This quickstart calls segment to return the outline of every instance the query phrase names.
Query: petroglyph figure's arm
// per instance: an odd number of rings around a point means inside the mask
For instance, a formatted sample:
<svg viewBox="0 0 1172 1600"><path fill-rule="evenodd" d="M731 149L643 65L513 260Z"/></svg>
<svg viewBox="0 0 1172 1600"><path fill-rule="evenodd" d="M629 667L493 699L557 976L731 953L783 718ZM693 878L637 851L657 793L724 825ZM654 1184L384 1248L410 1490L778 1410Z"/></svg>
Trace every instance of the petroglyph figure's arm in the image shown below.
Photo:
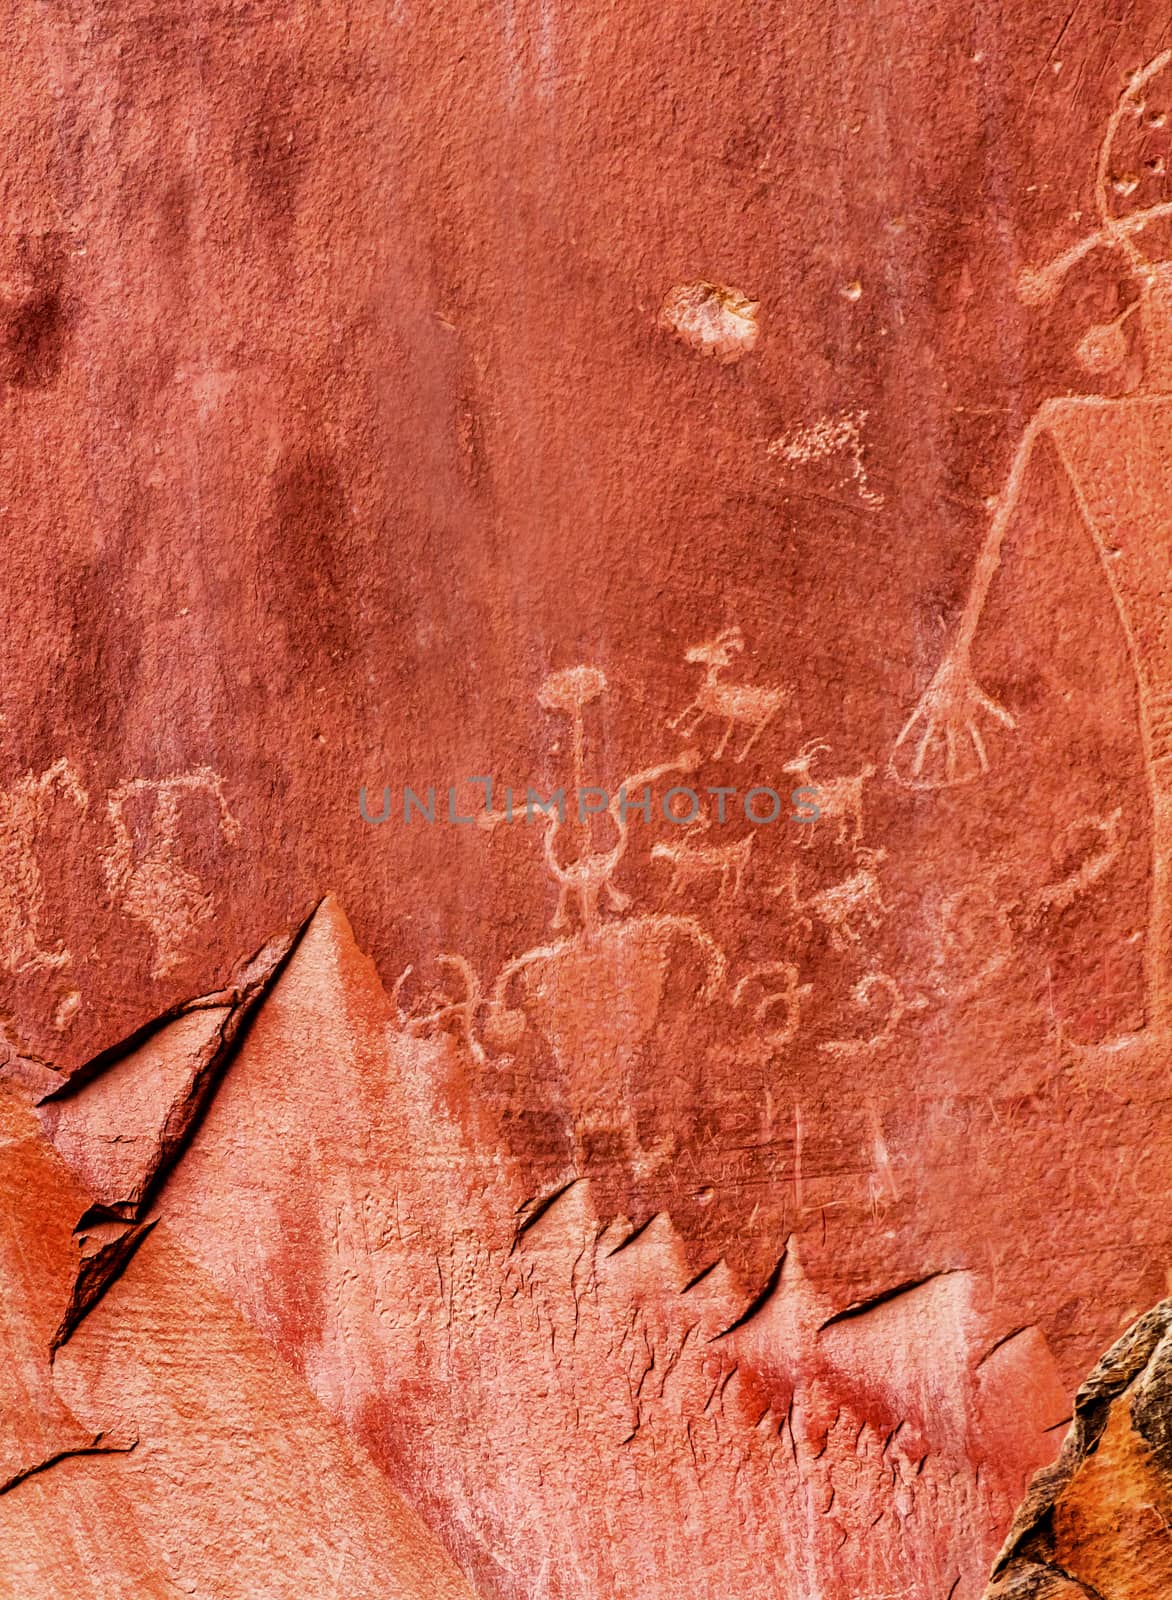
<svg viewBox="0 0 1172 1600"><path fill-rule="evenodd" d="M909 787L938 789L971 781L990 769L984 734L990 720L1014 729L1014 717L978 685L971 670L971 647L1000 561L1005 534L1020 499L1021 491L1036 441L1048 423L1053 402L1042 406L1023 434L1004 489L997 502L953 642L896 741L891 758L892 776Z"/></svg>

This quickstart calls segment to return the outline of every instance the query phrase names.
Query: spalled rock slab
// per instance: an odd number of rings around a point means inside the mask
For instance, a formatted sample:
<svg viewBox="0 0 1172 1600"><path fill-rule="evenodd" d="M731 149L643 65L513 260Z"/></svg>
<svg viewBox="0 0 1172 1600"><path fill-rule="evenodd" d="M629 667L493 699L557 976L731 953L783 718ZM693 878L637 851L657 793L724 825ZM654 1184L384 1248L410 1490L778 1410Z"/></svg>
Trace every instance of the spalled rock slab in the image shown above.
<svg viewBox="0 0 1172 1600"><path fill-rule="evenodd" d="M6 1230L0 1243L0 1329L7 1351L0 1373L0 1592L30 1600L170 1599L178 1593L235 1600L303 1600L307 1594L332 1600L472 1600L472 1592L433 1538L393 1493L360 1448L342 1436L294 1373L238 1314L164 1227L155 1230L50 1363L51 1326L69 1296L75 1259L71 1223L89 1204L43 1136L30 1111L0 1086L0 1169ZM19 1205L8 1188L20 1184Z"/></svg>
<svg viewBox="0 0 1172 1600"><path fill-rule="evenodd" d="M190 1138L260 1000L295 944L295 935L275 938L239 967L228 989L175 1007L171 1013L153 1021L115 1051L102 1053L39 1098L40 1115L47 1132L71 1164L105 1216L138 1219L155 1188ZM86 1089L85 1105L79 1109L77 1095Z"/></svg>
<svg viewBox="0 0 1172 1600"><path fill-rule="evenodd" d="M179 1016L126 1055L89 1088L83 1110L75 1094L43 1103L42 1120L48 1134L99 1204L111 1210L136 1211L162 1161L168 1124L179 1123L192 1098L205 1061L219 1043L230 1008L214 1007Z"/></svg>
<svg viewBox="0 0 1172 1600"><path fill-rule="evenodd" d="M102 1428L90 1429L75 1417L55 1387L50 1366L50 1350L73 1292L78 1260L72 1229L86 1202L70 1184L64 1166L46 1144L28 1107L0 1082L0 1377L4 1393L3 1425L0 1429L0 1491L9 1488L63 1455L100 1447Z"/></svg>
<svg viewBox="0 0 1172 1600"><path fill-rule="evenodd" d="M745 1285L722 1263L704 1262L665 1211L639 1224L602 1215L591 1183L579 1179L542 1198L526 1193L523 1168L501 1156L457 1038L417 1038L356 943L340 906L326 899L273 982L206 1111L157 1195L156 1215L242 1313L263 1332L449 1548L482 1593L505 1599L590 1595L671 1600L684 1588L713 1596L728 1582L747 1600L819 1592L913 1581L920 1592L973 1596L1027 1474L1051 1458L1067 1401L1053 1355L1039 1329L999 1328L980 1275L961 1269L894 1286L871 1302L835 1304L810 1280L793 1239L764 1285ZM107 1107L100 1074L77 1092L68 1139L87 1163L111 1159L100 1135L85 1152L85 1113L91 1097L99 1136ZM166 1060L137 1051L105 1070L171 1076Z"/></svg>
<svg viewBox="0 0 1172 1600"><path fill-rule="evenodd" d="M1172 1299L1143 1316L1101 1360L1076 1397L1074 1422L1056 1465L1037 1476L1017 1516L984 1600L1162 1600L1172 1592Z"/></svg>

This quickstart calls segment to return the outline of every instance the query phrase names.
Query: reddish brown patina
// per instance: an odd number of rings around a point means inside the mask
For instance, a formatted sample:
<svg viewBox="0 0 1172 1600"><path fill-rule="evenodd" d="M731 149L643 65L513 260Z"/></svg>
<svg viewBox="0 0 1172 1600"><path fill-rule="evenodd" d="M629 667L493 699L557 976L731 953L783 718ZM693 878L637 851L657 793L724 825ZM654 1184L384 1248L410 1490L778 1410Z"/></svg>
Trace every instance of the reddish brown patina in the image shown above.
<svg viewBox="0 0 1172 1600"><path fill-rule="evenodd" d="M67 5L10 9L0 66L4 633L0 643L0 947L13 1157L6 1327L18 1359L0 1580L28 1598L80 1592L242 1594L232 1545L204 1532L193 1555L145 1503L167 1481L230 1521L233 1496L272 1497L254 1541L297 1544L298 1562L249 1568L250 1594L478 1593L504 1600L698 1596L976 1600L1030 1473L1056 1456L1076 1382L1167 1281L1172 999L1172 217L1172 77L1159 5L683 8L210 3ZM111 1477L126 1548L83 1510ZM156 1346L176 1340L192 1374L179 1382Z"/></svg>

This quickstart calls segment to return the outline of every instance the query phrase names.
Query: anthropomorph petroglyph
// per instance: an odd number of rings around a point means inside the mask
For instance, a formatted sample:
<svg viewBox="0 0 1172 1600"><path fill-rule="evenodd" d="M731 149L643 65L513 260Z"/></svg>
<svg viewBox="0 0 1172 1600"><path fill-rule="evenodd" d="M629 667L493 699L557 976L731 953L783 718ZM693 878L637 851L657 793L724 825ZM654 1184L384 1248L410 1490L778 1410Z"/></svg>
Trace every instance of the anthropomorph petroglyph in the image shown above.
<svg viewBox="0 0 1172 1600"><path fill-rule="evenodd" d="M740 627L732 627L724 630L713 639L687 650L684 661L705 666L705 675L694 699L668 726L693 735L707 718L712 717L725 722L724 731L713 753L713 759L721 758L736 725L749 728L750 735L735 759L742 763L761 734L785 704L789 694L784 689L723 681L722 675L732 666L735 656L743 652L745 641Z"/></svg>
<svg viewBox="0 0 1172 1600"><path fill-rule="evenodd" d="M106 803L114 840L101 856L107 889L120 908L145 926L155 947L151 977L164 977L179 964L191 935L213 914L213 895L204 889L199 878L180 862L183 807L212 802L220 835L229 845L238 839L240 828L226 804L219 775L205 767L167 779L132 779L111 792Z"/></svg>
<svg viewBox="0 0 1172 1600"><path fill-rule="evenodd" d="M509 959L485 986L463 956L438 956L442 979L405 1001L412 968L406 968L393 989L399 1031L410 1038L448 1033L458 1038L478 1065L517 1049L527 1034L540 1036L549 1047L569 1100L575 1160L586 1160L586 1136L598 1131L618 1135L632 1163L642 1170L650 1154L640 1146L630 1099L631 1077L656 1024L667 979L676 962L686 960L699 976L696 1003L706 1007L724 987L727 961L719 944L693 917L652 912L632 914L632 897L613 882L631 843L630 812L650 816L650 790L661 778L691 773L699 766L699 752L690 749L625 778L612 792L585 787L585 711L609 691L607 679L600 669L584 664L551 674L537 691L540 705L569 721L573 808L566 806L566 790L560 789L529 812L542 831L542 857L558 894L551 918L554 937ZM506 811L486 809L477 821L490 832L514 819L511 801Z"/></svg>
<svg viewBox="0 0 1172 1600"><path fill-rule="evenodd" d="M1128 138L1141 144L1167 118L1172 51L1165 51L1133 75L1108 119L1094 179L1098 226L1075 245L1018 281L1022 299L1037 305L1053 298L1066 274L1095 248L1114 252L1139 292L1133 307L1144 361L1140 388L1122 398L1073 396L1045 401L1024 431L995 508L968 595L947 654L898 736L891 761L893 776L910 787L935 788L979 779L991 766L990 736L1001 739L1016 726L1014 715L977 684L972 665L973 647L1007 535L1041 442L1045 441L1069 484L1077 514L1098 557L1125 644L1137 691L1139 730L1151 803L1152 874L1145 958L1146 1027L1164 1037L1172 1023L1172 608L1167 601L1172 552L1167 507L1172 499L1172 261L1157 240L1172 215L1172 200L1146 200L1146 184L1161 180L1163 161L1139 161L1146 178L1134 182L1120 167ZM1094 368L1127 352L1122 316L1084 341L1079 354Z"/></svg>
<svg viewBox="0 0 1172 1600"><path fill-rule="evenodd" d="M38 859L38 840L56 804L62 800L82 815L88 810L89 797L70 761L62 757L38 776L29 771L0 796L0 958L8 971L15 974L63 967L70 959L70 952L59 943L54 949L42 948L39 924L45 905L45 890Z"/></svg>

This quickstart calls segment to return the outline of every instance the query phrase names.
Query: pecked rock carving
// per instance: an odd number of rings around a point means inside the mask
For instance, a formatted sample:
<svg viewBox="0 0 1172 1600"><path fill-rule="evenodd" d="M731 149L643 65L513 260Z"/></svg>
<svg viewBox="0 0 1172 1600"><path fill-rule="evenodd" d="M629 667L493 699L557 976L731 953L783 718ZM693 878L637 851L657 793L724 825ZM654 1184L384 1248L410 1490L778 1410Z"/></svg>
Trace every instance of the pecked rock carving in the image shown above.
<svg viewBox="0 0 1172 1600"><path fill-rule="evenodd" d="M0 544L6 624L0 638L0 1596L23 1600L817 1600L977 1600L1030 1475L1054 1463L1080 1377L1166 1282L1172 1149L1168 1071L1169 251L1172 138L1167 5L679 6L256 4L10 6L0 32ZM1049 1511L998 1576L1080 1599L1161 1592L1162 1368L1154 1352ZM646 813L615 796L651 787Z"/></svg>
<svg viewBox="0 0 1172 1600"><path fill-rule="evenodd" d="M692 1547L740 1515L745 1546L735 1565L742 1594L763 1599L795 1561L830 1590L864 1562L879 1584L913 1568L917 1585L972 1590L980 1547L1007 1511L1020 1475L1051 1455L1050 1431L1066 1411L1062 1384L1039 1331L1002 1340L989 1322L976 1275L950 1267L857 1304L835 1306L807 1277L796 1240L784 1241L779 1266L759 1290L696 1254L665 1212L640 1225L599 1215L589 1180L575 1179L544 1199L524 1196L517 1173L453 1115L459 1036L406 1030L334 903L326 900L279 960L253 964L266 975L253 1015L182 1147L154 1184L151 1216L267 1338L407 1500L438 1530L466 1527L452 1551L483 1593L569 1595L563 1571L595 1593L672 1597L686 1580ZM192 1045L181 1025L193 1016L221 1020L224 996L220 1005L187 1011L97 1069L41 1108L58 1144L99 1194L125 1190L125 1160L101 1133L110 1116L102 1082L134 1079L185 1082ZM540 1498L569 1464L587 1474L599 1463L625 1487L619 1500L561 1502L536 1548L515 1513L515 1485ZM680 1542L648 1539L636 1506L651 1496L691 1530ZM94 1320L134 1283L148 1239L58 1356L55 1371ZM776 1032L790 1002L771 1008L793 973L762 974L761 1026Z"/></svg>
<svg viewBox="0 0 1172 1600"><path fill-rule="evenodd" d="M1117 203L1133 191L1118 181L1121 146L1130 128L1144 121L1148 94L1159 94L1172 63L1172 52L1164 51L1131 76L1107 122L1094 177L1098 228L1043 267L1027 271L1019 286L1025 301L1035 304L1052 299L1066 274L1095 248L1111 250L1138 291L1134 305L1143 353L1143 376L1137 390L1122 397L1070 396L1045 400L1023 433L990 523L960 620L944 660L896 739L891 770L911 788L937 788L972 782L991 769L986 732L1015 729L1015 715L980 687L972 664L976 638L1021 502L1039 458L1048 451L1057 462L1110 594L1138 693L1138 716L1152 816L1152 875L1145 960L1147 1026L1156 1039L1165 1037L1172 1003L1172 911L1169 877L1172 867L1172 694L1167 675L1172 651L1166 588L1170 557L1163 507L1168 503L1168 432L1172 417L1172 267L1154 245L1151 255L1142 247L1145 230L1170 215L1167 201L1121 213ZM1113 340L1108 348L1125 352L1126 346Z"/></svg>

